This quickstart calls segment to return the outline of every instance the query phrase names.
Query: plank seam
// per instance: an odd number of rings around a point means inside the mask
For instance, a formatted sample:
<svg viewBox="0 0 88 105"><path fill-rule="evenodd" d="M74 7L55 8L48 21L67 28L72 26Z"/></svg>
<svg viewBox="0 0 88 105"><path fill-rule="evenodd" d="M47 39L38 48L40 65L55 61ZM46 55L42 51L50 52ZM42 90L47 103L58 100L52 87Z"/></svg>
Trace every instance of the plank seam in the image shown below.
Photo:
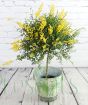
<svg viewBox="0 0 88 105"><path fill-rule="evenodd" d="M64 71L63 69L63 73L65 77L70 89L72 93L72 95L73 95L77 105L80 105L76 97L72 88L70 84Z"/></svg>
<svg viewBox="0 0 88 105"><path fill-rule="evenodd" d="M88 81L82 74L79 70L77 66L76 68L77 72L81 75L84 80L88 83Z"/></svg>
<svg viewBox="0 0 88 105"><path fill-rule="evenodd" d="M11 77L5 86L2 90L0 94L0 97L4 91L5 90L12 79L17 72L18 71L18 67L17 70L13 73Z"/></svg>
<svg viewBox="0 0 88 105"><path fill-rule="evenodd" d="M22 105L24 100L26 88L25 86L25 91L23 92L23 96L21 102L20 100L21 104ZM33 68L31 68L31 70L29 74L28 73L29 78L32 73ZM26 79L29 80L29 79L30 78ZM25 69L26 71L26 68Z"/></svg>

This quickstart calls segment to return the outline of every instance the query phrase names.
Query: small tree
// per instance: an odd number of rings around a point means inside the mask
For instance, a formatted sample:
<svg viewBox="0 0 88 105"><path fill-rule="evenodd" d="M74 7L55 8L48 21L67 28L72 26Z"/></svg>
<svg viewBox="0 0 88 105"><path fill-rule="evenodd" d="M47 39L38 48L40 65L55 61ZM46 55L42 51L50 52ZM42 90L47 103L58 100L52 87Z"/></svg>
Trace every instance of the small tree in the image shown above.
<svg viewBox="0 0 88 105"><path fill-rule="evenodd" d="M16 40L16 41L12 43L12 49L14 49L16 51L20 50L20 52L21 54L17 56L18 60L21 60L25 58L29 60L30 59L33 63L37 63L44 59L45 55L47 56L46 65L46 77L48 76L47 72L48 70L48 66L49 60L51 60L55 55L61 62L62 60L62 58L69 59L70 57L70 52L74 45L77 41L76 37L79 33L79 30L72 29L70 24L69 23L65 18L66 14L63 9L59 14L58 11L56 15L55 16L54 9L55 9L53 5L51 6L50 11L48 14L45 14L40 16L40 13L42 9L43 4L41 4L37 12L36 11L36 16L34 19L32 15L32 19L30 21L30 18L25 20L25 22L18 22L19 28L19 30L21 34L21 40Z"/></svg>

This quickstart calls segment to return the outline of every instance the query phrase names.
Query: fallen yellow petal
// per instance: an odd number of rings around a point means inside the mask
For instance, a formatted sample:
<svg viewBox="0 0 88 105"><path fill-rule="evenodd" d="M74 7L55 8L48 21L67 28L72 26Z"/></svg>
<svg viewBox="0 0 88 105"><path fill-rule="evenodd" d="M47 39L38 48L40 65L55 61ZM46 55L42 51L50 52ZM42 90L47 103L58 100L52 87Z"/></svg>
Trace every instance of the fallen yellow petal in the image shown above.
<svg viewBox="0 0 88 105"><path fill-rule="evenodd" d="M14 62L12 61L14 60L9 60L5 62L1 65L4 66L9 65Z"/></svg>

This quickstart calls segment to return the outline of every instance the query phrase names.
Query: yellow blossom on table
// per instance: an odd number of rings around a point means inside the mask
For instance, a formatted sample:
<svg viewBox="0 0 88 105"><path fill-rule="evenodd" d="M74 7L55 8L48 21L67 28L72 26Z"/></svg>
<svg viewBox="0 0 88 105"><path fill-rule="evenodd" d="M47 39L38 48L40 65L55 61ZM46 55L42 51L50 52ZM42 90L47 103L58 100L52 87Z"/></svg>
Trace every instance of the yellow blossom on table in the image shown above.
<svg viewBox="0 0 88 105"><path fill-rule="evenodd" d="M35 14L36 17L39 17L44 5L42 2L36 13Z"/></svg>
<svg viewBox="0 0 88 105"><path fill-rule="evenodd" d="M21 48L21 42L23 41L19 40L15 40L15 41L11 43L11 49L16 52L20 50Z"/></svg>
<svg viewBox="0 0 88 105"><path fill-rule="evenodd" d="M54 15L55 9L55 5L52 4L50 7L50 15Z"/></svg>
<svg viewBox="0 0 88 105"><path fill-rule="evenodd" d="M50 36L53 32L53 27L50 25L49 24L48 31L48 32Z"/></svg>
<svg viewBox="0 0 88 105"><path fill-rule="evenodd" d="M61 19L62 19L66 16L67 12L63 11L65 10L63 8L62 10L59 14L58 18Z"/></svg>
<svg viewBox="0 0 88 105"><path fill-rule="evenodd" d="M9 65L14 62L12 61L14 60L9 60L5 62L1 65L4 66Z"/></svg>

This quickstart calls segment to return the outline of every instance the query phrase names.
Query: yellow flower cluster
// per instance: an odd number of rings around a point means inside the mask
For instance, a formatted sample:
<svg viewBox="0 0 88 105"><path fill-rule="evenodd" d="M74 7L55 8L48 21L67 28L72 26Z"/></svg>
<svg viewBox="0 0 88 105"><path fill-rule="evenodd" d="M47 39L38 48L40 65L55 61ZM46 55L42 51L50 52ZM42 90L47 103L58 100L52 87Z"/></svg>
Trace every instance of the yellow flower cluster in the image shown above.
<svg viewBox="0 0 88 105"><path fill-rule="evenodd" d="M21 22L17 22L17 23L20 28L24 28L24 24Z"/></svg>
<svg viewBox="0 0 88 105"><path fill-rule="evenodd" d="M68 26L69 23L64 19L65 20L61 20L61 21L58 25L56 30L58 31L56 32L59 32Z"/></svg>
<svg viewBox="0 0 88 105"><path fill-rule="evenodd" d="M75 39L76 35L76 34L72 29L69 23L65 18L66 14L64 10L62 10L58 16L58 12L55 16L55 6L53 5L50 6L50 12L47 14L40 15L41 12L43 7L43 2L38 9L38 10L35 14L36 17L33 16L32 20L30 22L30 18L25 20L25 22L24 23L20 22L17 23L22 36L22 40L17 40L12 43L12 48L15 52L16 51L22 50L22 54L21 54L18 56L17 56L19 60L26 59L24 58L30 59L34 63L43 59L45 54L51 53L51 58L52 56L53 55L57 55L52 52L56 51L58 53L56 50L61 50L62 55L61 56L65 58L66 58L66 54L68 57L68 51L74 46L71 46L77 42ZM67 52L66 47L68 50Z"/></svg>
<svg viewBox="0 0 88 105"><path fill-rule="evenodd" d="M52 4L50 7L50 15L54 15L55 9L55 5Z"/></svg>
<svg viewBox="0 0 88 105"><path fill-rule="evenodd" d="M40 35L40 39L43 40L43 41L45 44L47 40L44 36L44 33L42 32Z"/></svg>
<svg viewBox="0 0 88 105"><path fill-rule="evenodd" d="M39 7L37 12L35 14L36 17L39 17L44 5L45 4L41 3L40 7Z"/></svg>
<svg viewBox="0 0 88 105"><path fill-rule="evenodd" d="M15 40L15 41L11 43L11 49L16 52L20 50L21 49L21 45L22 41L20 40Z"/></svg>
<svg viewBox="0 0 88 105"><path fill-rule="evenodd" d="M53 42L51 43L55 46L59 44L61 45L62 44L59 38L58 38Z"/></svg>
<svg viewBox="0 0 88 105"><path fill-rule="evenodd" d="M30 56L32 59L34 57L34 53L31 53Z"/></svg>
<svg viewBox="0 0 88 105"><path fill-rule="evenodd" d="M57 32L59 32L63 29L64 25L60 24L57 26Z"/></svg>
<svg viewBox="0 0 88 105"><path fill-rule="evenodd" d="M53 32L53 28L49 23L48 32L50 36Z"/></svg>
<svg viewBox="0 0 88 105"><path fill-rule="evenodd" d="M65 35L70 35L73 31L73 30L69 28L64 30L63 30L62 34Z"/></svg>
<svg viewBox="0 0 88 105"><path fill-rule="evenodd" d="M63 19L66 15L67 14L64 10L63 8L62 10L59 14L58 18L61 19Z"/></svg>
<svg viewBox="0 0 88 105"><path fill-rule="evenodd" d="M43 50L47 49L46 48L46 45L43 45Z"/></svg>
<svg viewBox="0 0 88 105"><path fill-rule="evenodd" d="M71 39L73 40L64 41L65 44L69 44L69 45L77 43L77 40Z"/></svg>
<svg viewBox="0 0 88 105"><path fill-rule="evenodd" d="M41 30L45 29L44 28L47 24L46 20L44 16L41 16L40 19L40 25L39 29Z"/></svg>
<svg viewBox="0 0 88 105"><path fill-rule="evenodd" d="M18 26L21 28L25 29L27 32L28 33L32 35L33 33L33 26L32 28L28 25L21 22L17 22Z"/></svg>

